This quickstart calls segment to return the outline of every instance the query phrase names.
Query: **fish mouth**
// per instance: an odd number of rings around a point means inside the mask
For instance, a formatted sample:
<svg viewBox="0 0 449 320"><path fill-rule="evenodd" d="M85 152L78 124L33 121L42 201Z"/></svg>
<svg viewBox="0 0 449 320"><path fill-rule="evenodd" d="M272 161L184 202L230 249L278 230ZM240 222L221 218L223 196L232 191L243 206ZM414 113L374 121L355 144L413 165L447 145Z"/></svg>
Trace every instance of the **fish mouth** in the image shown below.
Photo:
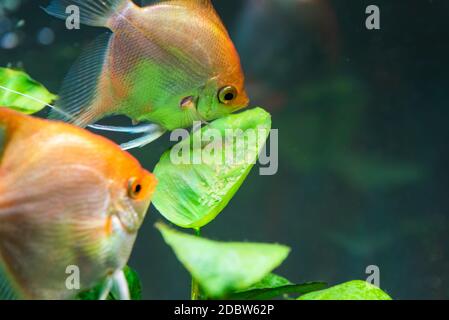
<svg viewBox="0 0 449 320"><path fill-rule="evenodd" d="M233 113L247 108L249 105L249 100L248 102L239 106L236 106L233 111Z"/></svg>
<svg viewBox="0 0 449 320"><path fill-rule="evenodd" d="M246 91L244 90L243 90L240 97L239 96L238 101L237 106L236 106L234 111L238 111L244 109L248 107L250 103L250 99Z"/></svg>

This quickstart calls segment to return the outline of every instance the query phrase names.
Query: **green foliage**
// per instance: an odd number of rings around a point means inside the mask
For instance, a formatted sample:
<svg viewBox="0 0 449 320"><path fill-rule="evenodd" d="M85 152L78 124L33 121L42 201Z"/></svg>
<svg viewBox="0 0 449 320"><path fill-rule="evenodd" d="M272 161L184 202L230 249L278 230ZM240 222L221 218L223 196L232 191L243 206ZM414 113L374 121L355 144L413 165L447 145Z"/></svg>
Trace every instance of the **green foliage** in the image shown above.
<svg viewBox="0 0 449 320"><path fill-rule="evenodd" d="M172 247L177 257L209 297L216 298L223 297L232 292L246 289L260 281L274 269L280 265L288 255L291 250L287 247L282 245L276 244L221 242L214 241L179 232L170 228L163 224L157 224L157 227L162 234L167 244Z"/></svg>
<svg viewBox="0 0 449 320"><path fill-rule="evenodd" d="M131 300L141 300L142 298L142 288L140 279L136 271L131 268L127 265L124 269L124 273L128 284L130 295ZM118 298L115 294L113 290L111 294L115 300L118 300Z"/></svg>
<svg viewBox="0 0 449 320"><path fill-rule="evenodd" d="M300 300L391 300L390 296L380 289L364 281L359 280L355 280L338 285L327 289L306 294L298 298Z"/></svg>
<svg viewBox="0 0 449 320"><path fill-rule="evenodd" d="M237 292L229 296L230 299L239 300L265 300L283 296L288 298L288 294L304 294L326 288L326 284L321 282L313 282L301 284L294 284L285 278L274 274L269 274L259 282L251 286L244 291Z"/></svg>
<svg viewBox="0 0 449 320"><path fill-rule="evenodd" d="M103 285L103 283L101 283L88 290L82 292L78 294L77 299L78 300L99 300L101 293ZM108 300L113 300L112 296L109 293Z"/></svg>
<svg viewBox="0 0 449 320"><path fill-rule="evenodd" d="M154 172L160 182L153 198L153 203L162 215L175 225L186 228L199 228L209 223L223 210L238 190L255 163L259 152L265 143L271 128L271 116L261 108L255 108L242 113L228 116L217 120L190 135L190 139L186 139L177 144L174 149L165 153L156 167ZM255 142L248 141L250 135L244 135L245 141L244 145L237 143L235 139L225 139L226 129L241 129L246 133L248 129L254 129L256 134ZM188 157L183 164L174 164L171 155L173 150L179 150ZM237 160L230 164L225 155L226 151L233 150ZM196 155L201 155L202 163L195 163L192 158ZM193 142L205 140L210 142L199 144ZM261 131L255 130L259 128L263 129ZM221 136L216 136L217 131Z"/></svg>
<svg viewBox="0 0 449 320"><path fill-rule="evenodd" d="M140 280L138 274L130 267L126 266L123 270L127 281L130 293L131 300L141 300L142 296L142 289ZM97 285L93 288L80 293L77 298L79 300L98 300L101 294L104 283L102 282ZM108 296L107 300L120 300L112 290Z"/></svg>
<svg viewBox="0 0 449 320"><path fill-rule="evenodd" d="M51 93L42 85L34 80L27 74L25 72L6 68L0 68L0 86L4 87L12 91L5 90L4 88L0 88L0 106L7 107L26 114L32 114L40 111L48 104L55 100L57 96ZM33 97L33 98L26 97L17 93L21 93Z"/></svg>
<svg viewBox="0 0 449 320"><path fill-rule="evenodd" d="M261 280L248 288L245 290L255 290L259 289L276 288L289 285L290 285L294 284L287 279L283 277L273 273L270 273Z"/></svg>
<svg viewBox="0 0 449 320"><path fill-rule="evenodd" d="M175 224L181 227L198 229L211 221L224 209L243 182L253 165L247 162L231 166L224 164L225 150L229 148L236 152L246 152L255 161L268 136L268 131L271 127L271 118L264 110L257 108L243 113L222 118L195 132L191 136L173 147L188 155L187 160L184 164L173 164L172 151L165 152L154 172L160 181L153 202L162 215ZM156 224L167 244L172 248L178 259L190 273L193 279L193 299L200 297L197 287L197 283L201 288L204 298L254 299L271 299L279 297L287 298L290 294L301 295L305 299L312 296L314 292L327 292L325 283L317 282L294 284L285 278L269 273L281 264L291 250L287 247L275 244L218 242L179 232L170 228L163 224ZM235 140L223 140L226 129L255 129L259 127L266 129L266 133L258 137L257 144L236 145ZM354 298L362 299L369 298L368 294L377 295L368 287L361 288L359 282L355 282L347 288L347 298L351 300L351 293ZM195 144L194 140L203 141L199 136L210 136L207 131L218 129L220 136L207 143ZM210 143L220 144L218 155L207 153ZM192 159L196 151L203 160L196 164Z"/></svg>

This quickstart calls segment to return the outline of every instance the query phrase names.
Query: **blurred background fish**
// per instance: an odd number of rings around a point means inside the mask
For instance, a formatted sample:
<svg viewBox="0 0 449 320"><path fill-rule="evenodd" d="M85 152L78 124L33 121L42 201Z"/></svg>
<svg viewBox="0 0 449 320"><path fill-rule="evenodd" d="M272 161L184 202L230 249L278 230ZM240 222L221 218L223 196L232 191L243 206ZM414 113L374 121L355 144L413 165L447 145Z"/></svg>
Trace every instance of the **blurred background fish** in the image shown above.
<svg viewBox="0 0 449 320"><path fill-rule="evenodd" d="M209 0L185 0L163 1L144 7L139 7L129 0L54 0L45 10L50 14L67 20L70 5L78 6L82 23L92 26L107 27L114 33L105 33L91 46L67 76L60 93L61 99L57 104L58 108L66 112L70 117L54 112L53 117L66 119L80 126L85 126L112 114L124 114L135 122L150 121L160 126L151 132L159 136L165 128L169 130L191 126L194 121L207 121L221 117L247 106L248 99L244 86L244 77L238 54L225 28ZM149 141L141 141L132 147L141 146Z"/></svg>
<svg viewBox="0 0 449 320"><path fill-rule="evenodd" d="M342 41L336 16L334 11L327 0L246 0L236 15L236 19L231 30L244 65L247 81L247 89L254 105L265 105L272 109L285 107L293 83L297 84L310 81L310 76L307 71L311 61L321 59L329 67L335 67L341 57L340 46Z"/></svg>
<svg viewBox="0 0 449 320"><path fill-rule="evenodd" d="M0 107L0 299L73 299L78 291L66 286L67 268L73 266L79 268L80 290L89 289L100 281L122 276L121 270L127 263L138 231L146 214L156 184L155 177L140 166L138 161L108 140L68 124L34 118Z"/></svg>

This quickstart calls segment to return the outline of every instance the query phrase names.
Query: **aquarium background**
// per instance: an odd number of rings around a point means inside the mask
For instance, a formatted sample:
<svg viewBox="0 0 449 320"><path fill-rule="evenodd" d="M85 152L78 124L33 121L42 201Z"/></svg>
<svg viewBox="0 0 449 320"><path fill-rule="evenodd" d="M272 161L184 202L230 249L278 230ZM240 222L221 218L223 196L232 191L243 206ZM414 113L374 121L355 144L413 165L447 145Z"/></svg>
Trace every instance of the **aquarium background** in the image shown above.
<svg viewBox="0 0 449 320"><path fill-rule="evenodd" d="M381 287L396 299L449 299L449 148L448 109L449 1L378 0L374 1L310 0L214 0L214 4L222 17L241 55L253 106L263 106L273 114L273 127L279 129L279 173L273 176L259 176L256 167L233 200L220 216L202 231L206 237L222 240L277 242L291 246L293 251L285 263L277 272L295 282L320 280L335 284L354 279L367 279L366 266L373 265L380 267ZM65 30L64 22L48 16L40 9L48 1L28 0L0 0L0 66L21 67L56 93L63 78L84 47L104 30L88 27L75 31ZM156 221L163 219L153 206L139 235L130 263L142 277L144 299L181 299L190 297L190 278L153 226ZM151 171L161 155L171 144L167 134L161 140L133 153ZM381 12L381 30L367 31L365 8L370 4L379 5ZM128 119L114 118L103 121L112 124L129 124ZM115 141L122 142L127 137L112 135Z"/></svg>

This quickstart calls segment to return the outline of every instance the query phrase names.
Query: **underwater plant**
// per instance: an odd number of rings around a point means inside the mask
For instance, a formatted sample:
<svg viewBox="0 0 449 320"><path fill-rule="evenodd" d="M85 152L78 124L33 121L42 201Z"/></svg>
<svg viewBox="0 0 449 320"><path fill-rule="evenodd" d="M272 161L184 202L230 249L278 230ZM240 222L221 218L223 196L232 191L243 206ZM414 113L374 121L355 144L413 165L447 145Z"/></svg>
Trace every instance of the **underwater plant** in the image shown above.
<svg viewBox="0 0 449 320"><path fill-rule="evenodd" d="M185 139L163 154L153 173L159 182L153 197L153 203L157 210L172 224L182 228L193 230L193 234L186 233L162 223L156 225L166 243L173 251L180 262L192 276L192 286L191 299L271 299L278 298L306 300L344 299L391 299L388 295L378 288L364 281L353 281L329 288L323 282L314 282L295 284L273 272L288 256L291 250L288 246L277 244L241 242L224 242L207 239L201 236L201 231L220 214L241 186L263 149L271 128L271 115L262 108L254 108L241 113L223 117L193 132ZM0 87L9 92L0 96L0 105L33 113L42 109L51 103L55 96L23 72L14 70L0 69ZM142 287L135 272L128 267L124 267L123 273L128 283L131 298L140 299ZM92 300L102 298L104 284L100 281L96 286L83 287L84 291L76 297L80 299ZM29 92L39 92L41 103L30 108L26 98ZM220 139L231 129L240 129L243 135L241 139ZM195 143L197 136L210 136L212 130L219 133L219 137L209 140L209 143ZM172 161L171 156L176 155L181 151L188 156L176 163ZM237 156L230 163L228 160L226 150L230 150ZM122 298L114 289L107 299L117 299ZM86 196L86 201L95 202L96 197ZM199 164L191 160L199 156L202 160ZM252 129L256 136L245 135ZM8 113L0 112L0 120ZM8 275L0 275L0 279L8 279ZM5 178L0 175L0 183Z"/></svg>

